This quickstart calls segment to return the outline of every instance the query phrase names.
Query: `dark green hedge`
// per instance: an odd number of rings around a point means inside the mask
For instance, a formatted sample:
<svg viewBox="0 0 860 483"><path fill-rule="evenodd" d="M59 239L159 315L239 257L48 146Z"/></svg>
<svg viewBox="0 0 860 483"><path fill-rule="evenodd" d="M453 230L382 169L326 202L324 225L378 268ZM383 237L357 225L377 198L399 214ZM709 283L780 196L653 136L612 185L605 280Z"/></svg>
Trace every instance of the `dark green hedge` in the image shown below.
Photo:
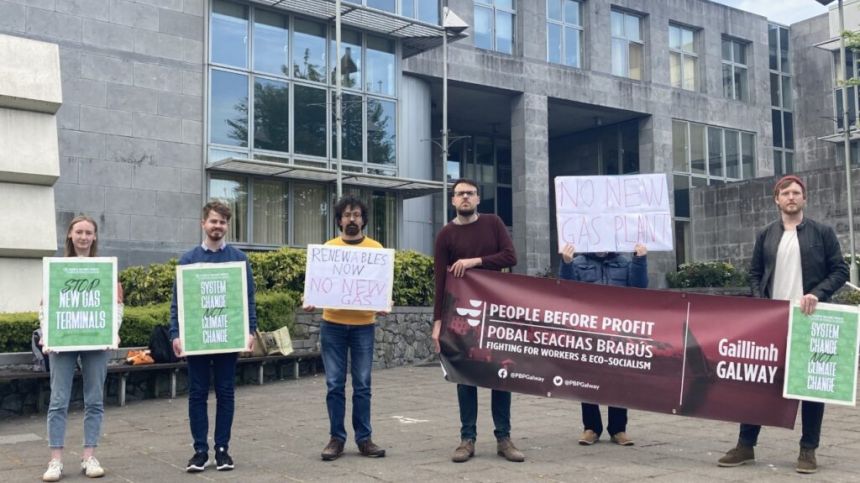
<svg viewBox="0 0 860 483"><path fill-rule="evenodd" d="M123 321L120 331L121 347L148 346L151 331L156 325L169 323L169 302L138 307L125 306ZM259 293L256 299L257 305L258 329L264 331L271 331L284 326L289 327L294 338L301 338L307 334L294 334L295 311L300 299L295 293L283 292ZM31 350L30 342L32 333L38 326L38 316L36 312L0 314L0 352L19 352Z"/></svg>
<svg viewBox="0 0 860 483"><path fill-rule="evenodd" d="M305 249L289 248L283 248L274 251L248 253L258 293L273 292L290 292L300 294L304 292L304 280L306 261L306 253ZM395 257L395 267L393 297L395 305L408 306L428 306L432 304L434 291L433 268L433 258L414 251L397 251ZM146 267L131 267L120 272L120 280L124 288L126 305L137 306L165 302L170 300L175 276L176 259L163 264L153 264Z"/></svg>
<svg viewBox="0 0 860 483"><path fill-rule="evenodd" d="M731 263L714 261L696 262L682 264L676 272L671 272L666 274L667 283L670 288L717 287L743 287L749 285L747 273L736 269Z"/></svg>

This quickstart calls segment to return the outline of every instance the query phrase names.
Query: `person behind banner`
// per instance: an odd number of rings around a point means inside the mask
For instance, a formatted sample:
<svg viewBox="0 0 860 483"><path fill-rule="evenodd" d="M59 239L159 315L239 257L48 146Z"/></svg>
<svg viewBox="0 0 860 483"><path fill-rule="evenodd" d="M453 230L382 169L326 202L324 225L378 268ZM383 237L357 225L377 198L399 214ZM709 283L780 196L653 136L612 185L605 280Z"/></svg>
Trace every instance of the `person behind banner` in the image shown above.
<svg viewBox="0 0 860 483"><path fill-rule="evenodd" d="M787 175L778 180L774 188L774 200L780 213L780 219L770 224L757 235L749 272L753 295L757 297L798 302L802 311L809 316L814 312L818 302L826 302L848 280L848 267L843 257L839 242L833 229L804 216L807 199L806 187L801 179L794 175ZM817 471L815 452L819 442L824 410L824 403L803 401L801 405L802 433L796 471L800 473L813 473ZM761 429L759 425L741 424L737 445L718 460L718 467L732 467L755 461L754 449Z"/></svg>
<svg viewBox="0 0 860 483"><path fill-rule="evenodd" d="M188 411L190 428L195 452L186 467L186 472L201 472L210 464L208 453L208 420L207 401L210 383L210 368L214 375L213 379L217 404L214 435L216 470L221 471L232 470L235 464L228 452L235 407L235 372L238 352L187 356L188 384ZM257 321L255 299L255 287L251 267L245 254L226 242L232 212L229 206L219 201L210 201L203 207L201 226L204 233L204 240L200 245L185 253L179 260L179 265L203 263L246 262L246 267L249 332L247 350L253 351ZM178 358L183 355L183 342L179 337L177 298L177 288L175 282L170 310L170 336L174 352Z"/></svg>
<svg viewBox="0 0 860 483"><path fill-rule="evenodd" d="M440 230L435 242L434 268L435 282L434 319L432 334L436 353L440 352L440 338L442 326L442 313L445 291L446 277L449 272L455 277L463 277L466 271L473 268L496 270L513 267L517 261L512 241L502 220L497 215L476 213L480 201L477 182L467 179L459 179L453 183L451 202L458 215ZM458 383L457 390L461 424L461 442L452 455L452 462L466 462L474 455L477 432L476 428L478 405L477 387ZM494 434L497 440L497 454L510 461L521 462L525 460L524 454L514 446L510 437L511 392L492 389L491 398L491 409L495 427Z"/></svg>
<svg viewBox="0 0 860 483"><path fill-rule="evenodd" d="M648 288L647 249L642 243L636 243L632 261L623 255L613 252L588 253L574 257L575 245L567 244L563 247L559 275L561 279L614 286ZM599 405L583 402L581 406L584 430L579 440L580 445L591 445L597 442L603 430L603 426ZM626 435L627 409L609 406L608 411L608 424L607 428L611 442L623 446L631 446L635 443Z"/></svg>
<svg viewBox="0 0 860 483"><path fill-rule="evenodd" d="M320 326L320 343L326 379L326 402L330 423L330 440L321 453L322 461L336 460L343 452L347 434L344 426L346 373L348 359L352 379L353 397L352 425L355 432L355 440L361 455L368 457L384 457L387 451L372 442L371 411L371 373L373 361L375 334L375 314L384 315L388 312L336 309L324 309ZM325 243L325 245L373 248L383 248L381 244L365 235L364 230L367 224L367 206L362 200L347 194L335 204L335 216L341 234ZM304 304L303 309L308 312L315 311L315 306Z"/></svg>
<svg viewBox="0 0 860 483"><path fill-rule="evenodd" d="M50 380L51 395L47 416L48 439L51 452L51 458L48 468L42 477L43 481L57 481L62 477L63 467L62 460L69 403L71 395L75 370L79 358L83 385L84 411L84 446L81 456L81 469L87 477L95 478L103 476L105 472L94 455L95 449L99 442L104 412L104 386L110 354L110 350L90 350L88 351L49 352ZM67 230L64 248L64 257L96 257L98 250L98 225L92 218L85 216L77 216L71 220ZM117 322L121 323L123 295L122 287L118 282L116 294L118 306ZM40 321L42 325L47 322L47 316L40 311ZM41 333L46 333L44 325Z"/></svg>

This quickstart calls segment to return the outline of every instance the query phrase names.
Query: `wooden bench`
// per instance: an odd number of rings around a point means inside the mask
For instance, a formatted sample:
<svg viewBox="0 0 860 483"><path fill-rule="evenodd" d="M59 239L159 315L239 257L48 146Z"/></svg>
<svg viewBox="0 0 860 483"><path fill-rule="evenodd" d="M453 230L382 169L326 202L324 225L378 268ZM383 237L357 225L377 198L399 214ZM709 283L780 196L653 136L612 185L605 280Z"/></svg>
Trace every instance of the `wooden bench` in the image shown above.
<svg viewBox="0 0 860 483"><path fill-rule="evenodd" d="M315 376L318 367L317 362L320 358L320 353L313 348L308 347L295 340L297 350L289 355L277 355L254 357L240 357L236 366L256 365L256 382L261 386L264 382L265 366L275 365L278 378L283 381L285 363L290 363L292 377L297 380L300 375L300 363L304 361L312 361L312 372ZM108 377L115 374L118 380L117 401L118 406L126 406L127 380L132 373L147 372L154 372L154 381L152 385L154 397L158 397L158 377L161 372L168 372L170 380L170 397L175 399L177 391L177 376L180 369L186 367L185 360L174 363L158 363L134 366L123 363L108 364ZM17 369L4 370L0 369L0 383L7 383L19 380L38 380L37 411L42 413L43 407L45 385L42 381L48 381L51 375L47 372ZM25 365L33 359L31 353L3 354L1 362ZM122 354L121 358L112 359L113 361L124 360L125 354L134 348L116 350L117 355ZM240 379L245 382L244 371L240 371ZM74 377L79 378L81 373L77 370Z"/></svg>

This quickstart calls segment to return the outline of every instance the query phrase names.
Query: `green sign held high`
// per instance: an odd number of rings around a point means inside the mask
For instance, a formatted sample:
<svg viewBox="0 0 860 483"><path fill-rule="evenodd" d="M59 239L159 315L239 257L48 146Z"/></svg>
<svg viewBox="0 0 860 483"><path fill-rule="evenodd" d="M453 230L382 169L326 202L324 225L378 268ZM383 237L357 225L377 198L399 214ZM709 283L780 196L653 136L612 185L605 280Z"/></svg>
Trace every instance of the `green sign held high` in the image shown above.
<svg viewBox="0 0 860 483"><path fill-rule="evenodd" d="M783 394L787 398L854 406L856 402L856 390L859 334L858 329L858 318L860 314L857 307L831 304L819 304L813 315L807 316L802 313L798 304L793 304L789 324L786 376Z"/></svg>
<svg viewBox="0 0 860 483"><path fill-rule="evenodd" d="M67 257L63 258L43 258L44 349L56 352L86 350L100 350L117 348L119 341L118 336L120 320L116 317L117 279L117 259L112 257L100 257L86 258Z"/></svg>
<svg viewBox="0 0 860 483"><path fill-rule="evenodd" d="M246 351L249 333L246 267L245 262L230 262L228 263L203 263L177 266L177 299L179 335L183 343L184 355L197 355Z"/></svg>

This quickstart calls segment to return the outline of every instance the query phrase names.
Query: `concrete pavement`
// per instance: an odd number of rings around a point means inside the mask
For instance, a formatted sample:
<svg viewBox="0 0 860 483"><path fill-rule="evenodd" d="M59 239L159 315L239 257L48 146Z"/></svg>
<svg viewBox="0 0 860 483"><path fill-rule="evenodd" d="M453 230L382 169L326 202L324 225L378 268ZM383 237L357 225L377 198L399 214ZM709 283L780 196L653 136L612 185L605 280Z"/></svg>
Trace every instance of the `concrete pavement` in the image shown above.
<svg viewBox="0 0 860 483"><path fill-rule="evenodd" d="M211 467L199 474L186 474L183 469L192 452L185 398L136 401L125 407L106 406L104 433L97 456L108 473L102 481L148 482L241 481L257 482L292 481L396 482L443 481L531 482L582 481L619 482L645 479L668 482L711 481L860 481L860 413L854 408L827 406L821 446L818 451L819 474L801 475L794 472L800 434L799 419L795 431L766 427L761 435L756 464L733 468L718 468L715 461L736 442L737 424L634 411L630 411L628 433L637 443L632 447L620 447L609 443L606 433L596 445L587 448L576 443L582 427L578 402L514 394L512 412L513 440L528 458L525 463L510 463L495 454L488 390L480 390L477 454L470 462L454 464L449 457L458 443L459 425L455 386L443 380L439 366L407 367L374 371L373 381L373 441L389 450L385 459L361 458L353 441L348 441L345 455L333 462L322 462L318 455L328 440L328 421L325 406L325 384L323 376L237 387L237 406L230 451L237 465L233 472L217 472ZM45 436L45 415L0 420L0 481L38 481L50 457ZM68 426L64 481L89 481L78 469L82 431L82 410L73 409ZM210 421L214 419L214 393L210 395Z"/></svg>

